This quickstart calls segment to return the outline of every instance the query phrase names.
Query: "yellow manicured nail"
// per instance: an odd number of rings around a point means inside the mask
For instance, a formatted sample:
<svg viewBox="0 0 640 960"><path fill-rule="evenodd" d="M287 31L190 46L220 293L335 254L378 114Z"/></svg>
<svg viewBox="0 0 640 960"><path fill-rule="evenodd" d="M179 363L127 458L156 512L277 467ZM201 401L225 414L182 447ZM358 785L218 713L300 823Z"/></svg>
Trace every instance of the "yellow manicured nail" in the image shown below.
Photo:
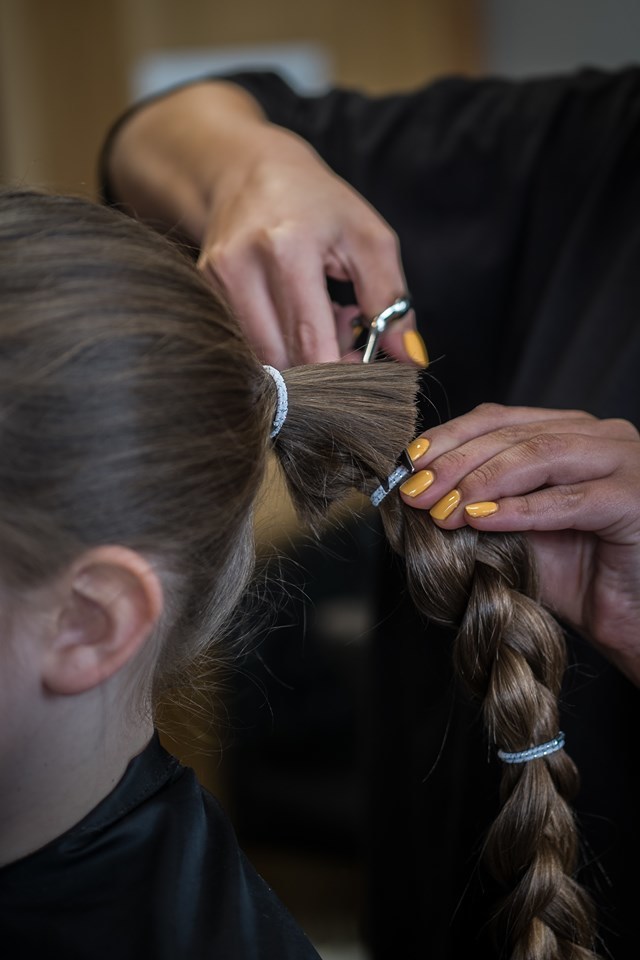
<svg viewBox="0 0 640 960"><path fill-rule="evenodd" d="M443 497L433 506L429 512L432 517L437 520L445 520L459 504L461 499L461 495L459 490L455 489Z"/></svg>
<svg viewBox="0 0 640 960"><path fill-rule="evenodd" d="M473 503L465 506L465 511L471 518L482 518L487 517L498 511L498 504L490 501L483 501L481 502Z"/></svg>
<svg viewBox="0 0 640 960"><path fill-rule="evenodd" d="M411 497L415 497L427 489L433 483L435 478L434 473L430 470L422 470L415 473L400 486L400 490L407 495Z"/></svg>
<svg viewBox="0 0 640 960"><path fill-rule="evenodd" d="M413 330L404 331L403 338L403 342L405 350L409 357L417 366L426 367L430 364L426 346L420 334Z"/></svg>
<svg viewBox="0 0 640 960"><path fill-rule="evenodd" d="M430 446L430 441L423 437L418 437L411 442L407 447L407 452L411 460L415 461L427 452Z"/></svg>

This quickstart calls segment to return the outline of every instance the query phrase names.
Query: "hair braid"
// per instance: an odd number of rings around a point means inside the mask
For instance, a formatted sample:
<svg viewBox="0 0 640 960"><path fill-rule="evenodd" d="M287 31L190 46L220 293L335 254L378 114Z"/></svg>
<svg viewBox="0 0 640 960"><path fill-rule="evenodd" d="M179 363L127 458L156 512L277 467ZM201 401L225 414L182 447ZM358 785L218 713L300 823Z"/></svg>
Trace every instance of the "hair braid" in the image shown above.
<svg viewBox="0 0 640 960"><path fill-rule="evenodd" d="M558 700L565 663L565 643L560 627L538 602L534 563L525 539L519 536L482 534L463 528L454 539L438 530L432 549L441 552L452 551L466 558L468 605L459 621L453 658L458 672L474 695L481 700L486 731L492 744L516 752L554 738L559 729ZM497 920L514 958L560 957L575 960L592 956L593 935L590 900L572 878L577 859L577 831L569 804L578 790L578 770L564 751L522 764L504 765L501 784L501 809L490 830L486 845L486 860L494 876L508 892L499 909ZM428 614L433 607L433 596L441 605L442 585L421 582L416 588L426 590L420 607ZM424 550L424 538L418 533L417 548Z"/></svg>
<svg viewBox="0 0 640 960"><path fill-rule="evenodd" d="M417 607L426 617L455 629L454 662L458 673L473 695L480 700L489 742L509 751L518 751L551 739L558 734L558 700L565 663L565 642L560 627L539 602L534 560L525 537L512 534L482 534L470 528L443 532L422 512L405 506L396 494L384 499L379 509L391 547L405 559L409 588ZM501 786L501 809L486 838L486 859L492 873L507 892L495 915L501 941L508 943L510 960L586 960L595 956L591 949L594 939L591 900L572 877L577 861L577 831L569 804L578 789L577 769L563 750L517 766L504 764ZM304 519L320 520L330 502L351 484L367 493L390 472L397 452L410 440L415 411L406 404L414 388L412 373L385 363L374 368L321 367L316 374L293 370L285 374L291 393L290 416L276 445L294 501ZM350 384L346 407L334 389L342 382ZM322 426L310 405L322 404Z"/></svg>

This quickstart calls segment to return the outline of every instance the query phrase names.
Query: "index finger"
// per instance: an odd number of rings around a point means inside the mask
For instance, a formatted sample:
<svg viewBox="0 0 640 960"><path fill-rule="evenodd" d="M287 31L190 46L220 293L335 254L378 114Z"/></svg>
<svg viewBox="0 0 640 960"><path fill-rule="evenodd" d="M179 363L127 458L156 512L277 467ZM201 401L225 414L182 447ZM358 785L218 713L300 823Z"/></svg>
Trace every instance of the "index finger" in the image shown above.
<svg viewBox="0 0 640 960"><path fill-rule="evenodd" d="M202 254L197 265L215 292L221 293L229 303L237 320L260 359L264 362L270 363L279 369L285 369L288 365L288 351L280 327L280 320L265 281L263 272L258 264L250 261L242 265L241 277L232 275L229 283L225 283L216 269L215 264L207 254Z"/></svg>
<svg viewBox="0 0 640 960"><path fill-rule="evenodd" d="M322 262L316 257L302 255L295 265L288 265L285 272L279 263L267 275L272 300L278 315L290 365L336 361L340 359L335 312L328 293Z"/></svg>
<svg viewBox="0 0 640 960"><path fill-rule="evenodd" d="M426 462L465 445L499 431L503 431L503 440L510 428L514 430L514 438L519 437L522 426L563 420L570 421L580 420L595 421L595 417L585 411L575 410L562 410L545 408L510 406L492 403L483 403L467 413L425 431L420 438L427 442L415 445L416 453L414 461Z"/></svg>

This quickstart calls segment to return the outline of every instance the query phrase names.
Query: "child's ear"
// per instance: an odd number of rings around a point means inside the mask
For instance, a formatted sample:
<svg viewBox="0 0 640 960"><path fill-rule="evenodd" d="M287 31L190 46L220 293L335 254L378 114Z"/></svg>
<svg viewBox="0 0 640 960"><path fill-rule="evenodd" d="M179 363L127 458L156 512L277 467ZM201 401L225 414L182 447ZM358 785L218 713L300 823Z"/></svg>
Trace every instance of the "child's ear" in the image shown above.
<svg viewBox="0 0 640 960"><path fill-rule="evenodd" d="M160 618L163 606L162 587L156 574L147 561L134 551L118 546L104 546L87 551L74 564L65 580L63 595L57 606L58 614L53 634L50 638L45 652L42 679L49 692L61 694L77 694L93 688L112 676L138 653Z"/></svg>

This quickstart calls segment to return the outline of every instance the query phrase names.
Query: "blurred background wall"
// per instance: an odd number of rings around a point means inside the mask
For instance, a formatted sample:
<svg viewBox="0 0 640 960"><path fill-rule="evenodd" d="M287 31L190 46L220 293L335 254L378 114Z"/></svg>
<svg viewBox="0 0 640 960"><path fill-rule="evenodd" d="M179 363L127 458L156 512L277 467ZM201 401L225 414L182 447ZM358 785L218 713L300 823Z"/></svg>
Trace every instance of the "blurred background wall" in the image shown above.
<svg viewBox="0 0 640 960"><path fill-rule="evenodd" d="M638 62L640 55L640 3L636 0L484 0L482 13L484 63L490 71L515 77L561 71L587 65L612 68Z"/></svg>
<svg viewBox="0 0 640 960"><path fill-rule="evenodd" d="M238 54L283 67L288 57L300 66L299 79L311 86L326 81L382 92L414 85L439 74L491 72L514 75L571 68L583 64L614 66L637 59L640 13L638 0L433 0L234 0L74 0L0 0L0 181L34 184L92 195L95 191L95 157L107 126L140 93L210 63L223 69L233 65Z"/></svg>
<svg viewBox="0 0 640 960"><path fill-rule="evenodd" d="M95 157L107 126L139 91L139 67L144 58L159 52L209 51L253 47L263 54L265 45L311 44L323 54L330 73L328 80L379 91L416 84L425 78L453 70L472 71L480 68L477 0L313 0L181 0L180 4L169 0L0 0L0 179L90 194L95 190Z"/></svg>

